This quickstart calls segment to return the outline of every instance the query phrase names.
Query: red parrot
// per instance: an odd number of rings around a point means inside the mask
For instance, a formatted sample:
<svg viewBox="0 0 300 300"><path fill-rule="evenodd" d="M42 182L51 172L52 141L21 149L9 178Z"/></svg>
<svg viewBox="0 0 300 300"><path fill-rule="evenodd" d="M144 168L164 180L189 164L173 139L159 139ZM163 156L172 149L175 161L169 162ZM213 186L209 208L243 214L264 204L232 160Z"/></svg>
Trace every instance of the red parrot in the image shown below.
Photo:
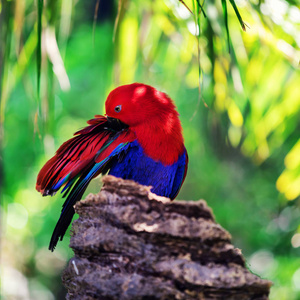
<svg viewBox="0 0 300 300"><path fill-rule="evenodd" d="M37 177L36 189L44 196L53 195L63 186L63 197L68 197L63 205L62 211L51 238L49 250L53 251L59 239L62 240L75 212L73 207L76 202L80 200L90 181L98 175L107 173L125 179L131 179L143 185L152 186L151 192L167 197L173 200L179 192L186 175L188 163L188 156L184 143L179 115L172 100L165 94L148 85L137 83L121 86L113 90L108 96L105 104L106 112L105 116L97 115L87 122L88 126L75 133L74 137L62 144L55 154L43 167Z"/></svg>

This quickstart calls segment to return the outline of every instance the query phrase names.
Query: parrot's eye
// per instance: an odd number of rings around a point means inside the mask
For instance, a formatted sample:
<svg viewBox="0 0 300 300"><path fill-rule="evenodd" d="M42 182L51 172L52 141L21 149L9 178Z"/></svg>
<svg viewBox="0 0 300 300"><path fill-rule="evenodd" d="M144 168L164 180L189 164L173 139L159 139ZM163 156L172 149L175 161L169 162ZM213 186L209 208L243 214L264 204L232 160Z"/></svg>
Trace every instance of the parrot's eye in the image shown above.
<svg viewBox="0 0 300 300"><path fill-rule="evenodd" d="M122 107L122 105L119 105L114 108L115 112L119 113L121 111Z"/></svg>

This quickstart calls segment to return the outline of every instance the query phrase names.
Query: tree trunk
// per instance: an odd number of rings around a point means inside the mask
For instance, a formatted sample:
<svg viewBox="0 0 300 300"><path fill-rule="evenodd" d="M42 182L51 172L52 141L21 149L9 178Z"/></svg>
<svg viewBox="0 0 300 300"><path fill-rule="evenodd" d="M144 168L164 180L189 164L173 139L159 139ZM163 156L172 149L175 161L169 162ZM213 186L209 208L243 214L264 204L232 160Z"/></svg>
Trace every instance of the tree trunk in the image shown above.
<svg viewBox="0 0 300 300"><path fill-rule="evenodd" d="M230 234L215 222L211 209L207 206L205 201L171 201L167 198L159 197L151 193L149 188L128 180L119 179L112 176L103 177L104 186L100 193L96 195L91 194L83 201L76 203L75 210L79 215L79 219L73 222L70 246L74 250L75 256L70 261L63 274L63 282L68 291L67 299L127 299L234 299L268 299L271 282L259 278L247 270L244 259L239 249L233 247Z"/></svg>

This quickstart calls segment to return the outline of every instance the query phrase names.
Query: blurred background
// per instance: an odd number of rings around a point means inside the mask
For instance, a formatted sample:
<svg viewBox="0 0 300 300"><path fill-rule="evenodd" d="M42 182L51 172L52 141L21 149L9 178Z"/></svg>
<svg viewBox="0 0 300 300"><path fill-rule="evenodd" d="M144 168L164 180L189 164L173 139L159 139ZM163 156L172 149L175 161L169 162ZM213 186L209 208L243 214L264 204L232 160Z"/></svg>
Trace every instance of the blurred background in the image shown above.
<svg viewBox="0 0 300 300"><path fill-rule="evenodd" d="M47 248L63 202L60 194L43 198L35 189L36 174L59 146L96 114L103 114L106 96L115 86L135 82L141 82L152 85L168 94L176 102L183 126L186 145L190 160L188 174L178 199L194 200L205 199L214 212L217 221L232 234L233 244L242 250L250 270L262 277L273 281L270 299L291 300L300 299L300 123L300 6L298 0L253 0L219 1L137 0L99 1L57 0L13 1L1 0L0 4L1 18L0 22L1 34L0 60L1 68L1 142L0 165L1 199L1 292L3 299L63 299L66 293L60 279L61 273L72 253L68 247L70 231L52 254ZM87 193L100 191L101 183L99 177L90 184ZM239 20L236 7L244 21Z"/></svg>

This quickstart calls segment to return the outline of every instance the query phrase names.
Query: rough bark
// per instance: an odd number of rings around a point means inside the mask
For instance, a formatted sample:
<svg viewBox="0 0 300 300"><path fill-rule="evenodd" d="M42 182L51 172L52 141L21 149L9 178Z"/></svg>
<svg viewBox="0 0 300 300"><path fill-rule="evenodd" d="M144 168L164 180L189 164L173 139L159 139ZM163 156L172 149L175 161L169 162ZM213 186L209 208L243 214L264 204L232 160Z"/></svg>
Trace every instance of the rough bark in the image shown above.
<svg viewBox="0 0 300 300"><path fill-rule="evenodd" d="M212 212L203 200L197 201L171 201L167 198L159 197L151 193L148 187L139 185L132 181L124 180L109 176L103 177L104 186L101 192L95 196L91 194L83 201L76 203L75 210L79 215L79 219L73 222L70 246L74 250L75 256L70 261L63 274L63 282L68 291L67 299L180 299L268 299L271 282L261 279L247 270L241 251L232 245L230 234L215 222Z"/></svg>

